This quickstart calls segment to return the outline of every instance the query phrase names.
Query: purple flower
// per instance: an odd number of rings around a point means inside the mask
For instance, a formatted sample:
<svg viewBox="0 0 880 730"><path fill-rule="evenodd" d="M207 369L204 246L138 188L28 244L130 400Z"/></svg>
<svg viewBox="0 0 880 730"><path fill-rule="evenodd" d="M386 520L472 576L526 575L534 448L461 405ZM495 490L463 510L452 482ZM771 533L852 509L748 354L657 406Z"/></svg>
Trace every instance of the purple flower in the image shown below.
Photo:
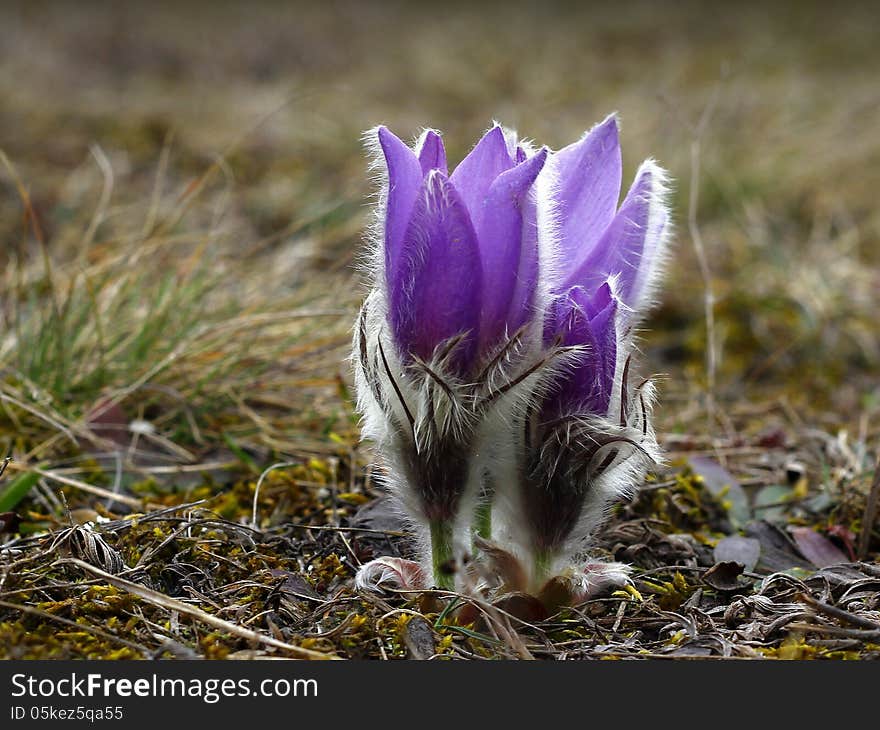
<svg viewBox="0 0 880 730"><path fill-rule="evenodd" d="M545 413L559 415L564 411L607 415L614 399L612 395L616 372L630 354L630 336L634 321L646 311L652 289L661 269L668 230L668 214L665 202L666 174L650 160L643 163L619 209L617 204L621 186L621 154L616 117L610 116L575 143L553 154L551 165L559 181L554 209L559 223L558 262L547 278L551 299L544 325L545 345L555 341L565 346L583 346L583 351L560 379L560 384L544 407Z"/></svg>
<svg viewBox="0 0 880 730"><path fill-rule="evenodd" d="M538 231L535 202L529 194L548 157L546 148L530 156L509 142L499 125L490 129L450 175L447 171L445 151L439 134L430 130L424 133L413 150L383 126L376 131L386 167L388 182L384 214L384 283L390 328L398 351L405 362L415 356L426 362L433 360L438 347L461 334L452 362L453 373L465 378L484 355L527 322L532 314L538 271Z"/></svg>
<svg viewBox="0 0 880 730"><path fill-rule="evenodd" d="M583 578L582 571L572 573L571 559L585 548L611 502L636 488L648 464L660 456L650 421L653 390L650 382L631 383L630 366L633 353L633 326L650 305L651 291L660 273L669 227L665 196L665 174L651 159L642 164L620 207L621 156L616 119L612 115L575 143L553 154L547 168L556 179L555 197L542 203L550 206L558 226L554 261L542 268L549 297L544 316L543 342L548 351L562 352L526 417L518 482L519 498L508 520L521 527L510 531L517 552L530 562L531 590L538 591L548 577L565 573Z"/></svg>
<svg viewBox="0 0 880 730"><path fill-rule="evenodd" d="M450 587L453 581L444 567L469 544L470 515L481 501L484 468L478 464L486 421L499 409L511 372L540 345L541 314L536 305L539 269L539 211L534 187L550 153L546 148L530 154L496 124L449 175L443 142L437 133L428 129L412 149L383 126L376 129L377 155L385 172L373 272L373 289L362 310L354 339L359 406L364 416L364 432L375 441L388 466L386 484L431 548L431 557L415 575L432 576L435 584ZM365 572L364 576L389 575L386 564L378 573ZM524 342L526 330L534 334Z"/></svg>
<svg viewBox="0 0 880 730"><path fill-rule="evenodd" d="M622 177L621 154L616 116L612 115L584 135L581 140L553 154L553 166L558 177L556 212L559 223L558 255L562 264L557 266L549 283L553 292L562 293L577 285L593 293L612 276L616 278L615 294L631 313L643 312L653 285L659 275L668 231L668 212L665 204L666 174L650 158L641 165L625 198L618 208Z"/></svg>
<svg viewBox="0 0 880 730"><path fill-rule="evenodd" d="M496 124L449 175L442 138L428 129L412 149L383 126L374 131L384 184L378 213L371 290L356 327L354 349L359 408L364 417L364 434L375 441L387 467L386 484L429 549L418 564L380 559L364 566L358 578L362 587L388 581L410 586L421 581L449 588L456 583L448 566L476 545L486 562L519 567L499 583L536 593L562 576L576 597L626 576L621 566L574 562L613 500L633 489L659 451L650 422L653 389L630 374L634 327L647 309L661 266L669 229L664 172L650 160L643 163L621 204L621 156L616 119L611 116L574 143L553 154L546 147L532 153Z"/></svg>

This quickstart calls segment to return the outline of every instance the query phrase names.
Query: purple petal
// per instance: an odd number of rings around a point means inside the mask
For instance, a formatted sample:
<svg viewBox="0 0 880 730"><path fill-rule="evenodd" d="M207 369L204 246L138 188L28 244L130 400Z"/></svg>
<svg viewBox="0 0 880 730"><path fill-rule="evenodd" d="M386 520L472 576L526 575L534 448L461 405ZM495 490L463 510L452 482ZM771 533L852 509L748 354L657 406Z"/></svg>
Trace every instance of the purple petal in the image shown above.
<svg viewBox="0 0 880 730"><path fill-rule="evenodd" d="M617 310L617 300L613 297L610 286L607 282L591 295L579 287L574 288L553 303L549 325L545 332L545 340L549 342L558 338L562 346L582 345L587 348L578 361L563 376L558 390L549 397L544 410L552 418L565 412L582 411L603 415L607 413L613 387L617 355L617 336L615 322Z"/></svg>
<svg viewBox="0 0 880 730"><path fill-rule="evenodd" d="M390 287L390 317L394 338L404 360L411 354L430 361L436 347L450 338L463 333L469 333L454 354L453 365L461 376L466 374L476 355L481 300L482 278L477 238L463 202L448 178L435 170L425 180L403 241L403 249L397 275Z"/></svg>
<svg viewBox="0 0 880 730"><path fill-rule="evenodd" d="M416 146L416 149L423 174L427 175L430 170L440 170L444 175L448 174L445 148L441 136L433 130L426 130L423 134Z"/></svg>
<svg viewBox="0 0 880 730"><path fill-rule="evenodd" d="M612 304L614 299L610 285L606 280L594 294L589 295L586 289L582 287L575 287L570 291L569 296L586 315L589 320L595 319L600 313L604 311Z"/></svg>
<svg viewBox="0 0 880 730"><path fill-rule="evenodd" d="M633 187L644 177L650 185L650 191L645 191L648 201L644 230L635 235L629 245L631 254L624 248L623 253L627 261L637 261L635 271L630 267L624 267L622 271L620 295L630 308L642 309L653 285L661 273L670 222L669 211L665 200L666 172L650 160L642 164L638 172Z"/></svg>
<svg viewBox="0 0 880 730"><path fill-rule="evenodd" d="M615 301L610 283L606 281L591 295L584 287L578 286L573 287L563 294L557 296L549 307L544 330L544 343L548 345L555 340L559 339L559 344L566 346L584 344L576 332L569 332L570 318L575 314L587 322L593 319Z"/></svg>
<svg viewBox="0 0 880 730"><path fill-rule="evenodd" d="M514 166L502 129L497 125L486 133L453 172L450 179L464 202L473 219L475 220L493 182L502 173Z"/></svg>
<svg viewBox="0 0 880 730"><path fill-rule="evenodd" d="M495 344L506 333L511 334L526 321L532 304L538 273L538 244L535 206L528 200L529 191L547 159L549 151L545 148L520 165L501 174L492 184L475 222L482 264L484 294L481 321L481 335L483 343L488 346Z"/></svg>
<svg viewBox="0 0 880 730"><path fill-rule="evenodd" d="M560 246L563 258L576 266L594 250L602 234L614 216L620 193L622 166L617 124L615 117L611 116L595 127L579 141L561 150L554 155L559 182L559 196Z"/></svg>
<svg viewBox="0 0 880 730"><path fill-rule="evenodd" d="M568 286L579 285L591 289L610 276L619 275L617 293L623 303L633 310L639 307L652 278L656 274L667 216L666 210L657 199L662 173L651 163L646 163L640 169L635 180L617 214L594 249L567 279ZM657 213L652 220L652 202Z"/></svg>
<svg viewBox="0 0 880 730"><path fill-rule="evenodd" d="M590 335L593 339L592 348L587 357L585 364L596 371L595 376L588 379L598 384L598 393L605 403L598 411L605 412L613 385L616 364L617 334L615 323L617 308L617 301L612 294L610 285L606 282L593 295L589 295L583 288L575 288L570 293L570 297L580 311L588 321ZM585 339L584 344L590 344ZM573 342L569 344L582 344Z"/></svg>
<svg viewBox="0 0 880 730"><path fill-rule="evenodd" d="M413 151L403 142L383 126L378 128L377 134L385 159L388 178L388 188L384 223L385 269L386 282L392 281L395 277L400 258L403 238L409 224L416 198L422 183L423 176L421 166Z"/></svg>

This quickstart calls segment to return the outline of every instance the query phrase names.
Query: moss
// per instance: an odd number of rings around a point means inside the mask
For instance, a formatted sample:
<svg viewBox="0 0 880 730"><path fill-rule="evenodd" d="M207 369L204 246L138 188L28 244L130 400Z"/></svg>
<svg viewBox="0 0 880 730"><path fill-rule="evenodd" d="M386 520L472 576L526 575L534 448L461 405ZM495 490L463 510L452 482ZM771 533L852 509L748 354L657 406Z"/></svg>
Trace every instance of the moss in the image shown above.
<svg viewBox="0 0 880 730"><path fill-rule="evenodd" d="M696 590L697 586L689 583L682 573L676 571L671 581L654 581L646 579L640 580L644 591L655 596L655 600L662 610L671 611L677 610Z"/></svg>
<svg viewBox="0 0 880 730"><path fill-rule="evenodd" d="M727 526L729 505L725 504L723 494L715 496L706 487L702 477L694 472L688 467L684 467L673 475L671 485L644 491L628 509L633 512L651 516L666 533L689 532L701 542L709 542L721 533L723 528Z"/></svg>

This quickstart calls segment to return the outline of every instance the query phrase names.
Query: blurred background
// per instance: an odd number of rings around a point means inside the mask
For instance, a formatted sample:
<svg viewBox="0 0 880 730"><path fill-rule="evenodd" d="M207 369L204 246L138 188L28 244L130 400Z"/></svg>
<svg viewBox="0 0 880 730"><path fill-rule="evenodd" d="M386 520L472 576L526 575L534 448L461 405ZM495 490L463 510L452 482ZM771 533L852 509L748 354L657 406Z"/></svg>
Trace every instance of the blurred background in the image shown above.
<svg viewBox="0 0 880 730"><path fill-rule="evenodd" d="M614 109L620 113L626 178L650 154L672 173L678 233L662 301L645 333L646 368L665 373L668 427L688 431L710 384L717 401L740 409L781 399L810 418L845 423L878 410L878 303L880 246L880 59L874 3L545 3L365 3L331 1L315 3L3 3L0 17L0 146L6 157L0 176L0 260L4 265L1 348L7 395L67 424L88 424L90 410L106 396L130 418L177 425L164 433L173 441L238 428L242 437L258 432L265 447L291 446L287 405L312 418L297 438L308 439L351 420L338 395L349 375L343 356L351 318L361 294L354 267L372 192L360 134L380 122L409 139L425 125L443 129L452 162L460 158L494 118L551 147L564 146ZM706 285L693 249L694 234L705 246L714 312L715 373L707 374ZM33 448L47 422L18 407L5 424Z"/></svg>

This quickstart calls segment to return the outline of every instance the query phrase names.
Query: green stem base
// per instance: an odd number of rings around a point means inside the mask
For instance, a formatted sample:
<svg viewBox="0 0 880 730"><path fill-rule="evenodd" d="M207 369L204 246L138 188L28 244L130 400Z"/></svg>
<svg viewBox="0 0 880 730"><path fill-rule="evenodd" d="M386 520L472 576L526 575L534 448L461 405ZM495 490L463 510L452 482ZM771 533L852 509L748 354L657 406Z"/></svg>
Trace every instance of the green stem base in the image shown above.
<svg viewBox="0 0 880 730"><path fill-rule="evenodd" d="M553 562L554 553L546 549L540 549L535 551L533 556L532 577L532 582L535 590L540 590L551 576L551 570Z"/></svg>
<svg viewBox="0 0 880 730"><path fill-rule="evenodd" d="M453 590L455 581L452 570L453 552L453 531L451 522L437 520L430 523L430 530L432 557L432 565L434 582L437 587L444 590Z"/></svg>
<svg viewBox="0 0 880 730"><path fill-rule="evenodd" d="M474 516L474 535L486 540L491 540L492 534L492 504L488 501L481 501L476 508ZM476 547L472 550L476 554Z"/></svg>

